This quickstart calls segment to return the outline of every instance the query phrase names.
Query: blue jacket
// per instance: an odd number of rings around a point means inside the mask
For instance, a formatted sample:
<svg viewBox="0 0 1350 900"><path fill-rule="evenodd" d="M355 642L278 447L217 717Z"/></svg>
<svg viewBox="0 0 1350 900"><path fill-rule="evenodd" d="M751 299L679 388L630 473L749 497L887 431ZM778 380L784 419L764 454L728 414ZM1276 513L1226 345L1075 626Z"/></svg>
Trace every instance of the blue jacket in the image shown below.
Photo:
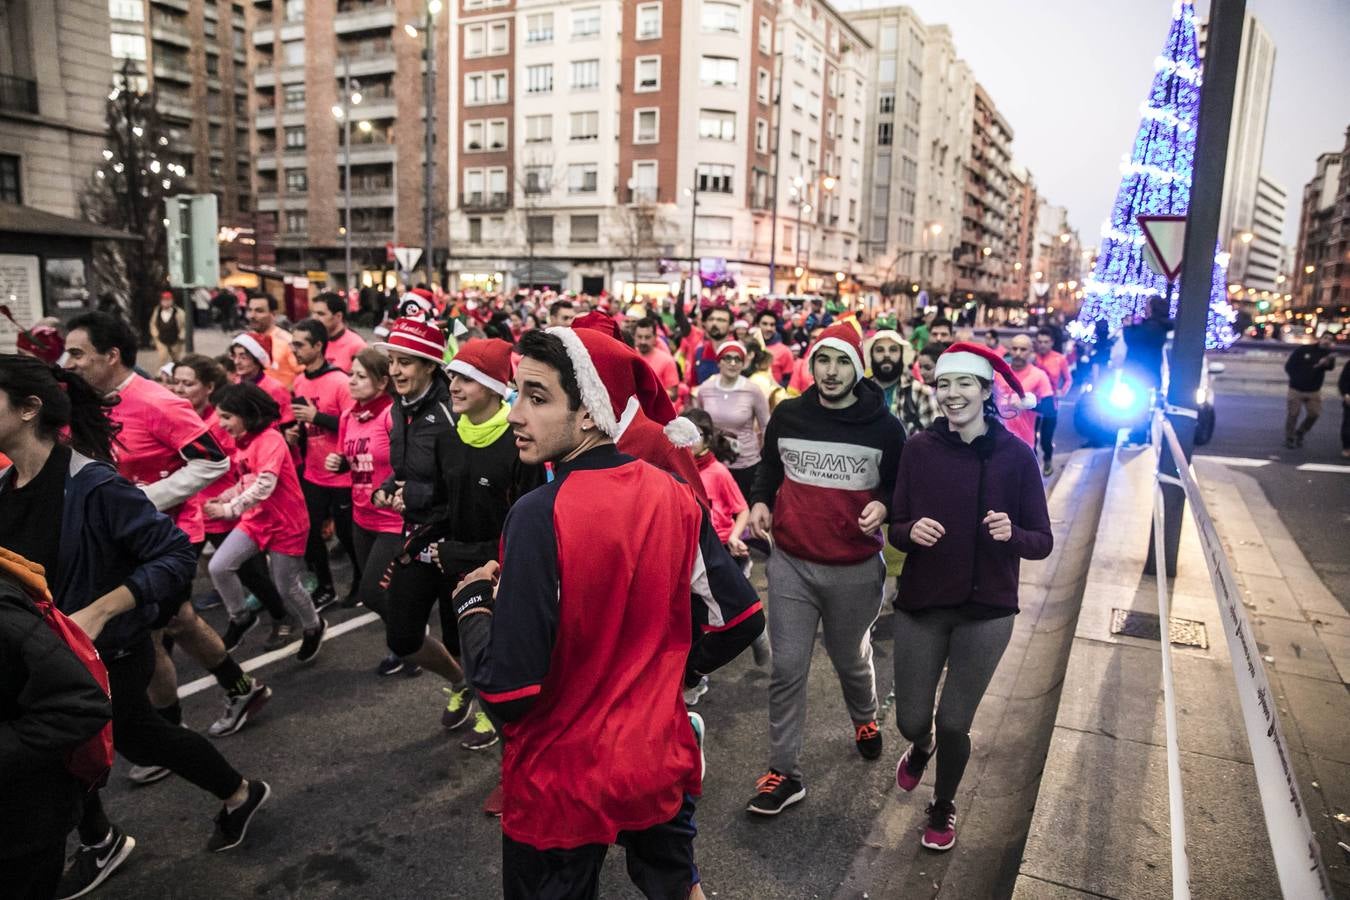
<svg viewBox="0 0 1350 900"><path fill-rule="evenodd" d="M117 473L113 465L73 452L66 479L61 533L59 541L57 581L50 586L57 607L68 615L93 603L96 599L124 584L135 597L137 607L110 620L94 644L104 657L111 660L146 636L161 604L181 601L196 572L196 555L186 535L168 517L157 511L143 492Z"/></svg>

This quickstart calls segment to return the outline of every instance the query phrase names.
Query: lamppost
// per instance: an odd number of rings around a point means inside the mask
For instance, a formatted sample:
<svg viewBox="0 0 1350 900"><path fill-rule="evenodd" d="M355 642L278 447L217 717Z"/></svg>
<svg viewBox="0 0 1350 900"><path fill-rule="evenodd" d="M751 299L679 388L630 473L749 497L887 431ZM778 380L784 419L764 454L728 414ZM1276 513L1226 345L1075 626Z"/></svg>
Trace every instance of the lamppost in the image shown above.
<svg viewBox="0 0 1350 900"><path fill-rule="evenodd" d="M344 218L341 230L344 238L344 290L349 301L352 288L351 207L351 107L360 104L362 100L359 82L351 79L349 55L344 54L342 58L344 87L341 104L335 104L332 108L333 115L342 123L343 129L344 163ZM369 131L369 122L362 122L363 130Z"/></svg>
<svg viewBox="0 0 1350 900"><path fill-rule="evenodd" d="M802 216L811 214L813 207L810 201L810 189L822 190L828 193L833 191L837 183L835 176L827 174L818 177L813 174L809 180L798 176L794 177L790 193L796 206L796 229L794 237L794 273L799 281L795 288L800 293L800 280L802 276L798 269L809 270L810 258L810 240L808 239L805 267L802 263L801 248ZM817 203L816 209L823 209L823 204Z"/></svg>
<svg viewBox="0 0 1350 900"><path fill-rule="evenodd" d="M691 197L691 220L689 257L690 261L690 271L688 280L686 284L686 306L692 313L692 305L694 298L694 286L697 279L699 283L699 291L701 295L701 275L695 248L696 228L699 187L699 173L696 165L691 188L685 189L685 195Z"/></svg>
<svg viewBox="0 0 1350 900"><path fill-rule="evenodd" d="M414 38L421 34L424 38L424 54L426 62L424 77L424 97L425 101L424 118L425 131L424 138L424 261L425 281L429 288L433 282L432 274L434 270L432 243L433 243L435 205L433 201L435 194L435 90L436 68L435 39L435 19L442 9L442 0L426 0L424 21L422 25L409 24L405 26L405 31Z"/></svg>

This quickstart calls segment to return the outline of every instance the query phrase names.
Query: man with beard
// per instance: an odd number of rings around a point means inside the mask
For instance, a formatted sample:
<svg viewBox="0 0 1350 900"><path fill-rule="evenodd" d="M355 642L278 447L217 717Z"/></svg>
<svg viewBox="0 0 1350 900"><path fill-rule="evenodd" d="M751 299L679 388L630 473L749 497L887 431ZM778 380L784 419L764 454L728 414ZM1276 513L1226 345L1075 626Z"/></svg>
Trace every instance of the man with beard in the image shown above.
<svg viewBox="0 0 1350 900"><path fill-rule="evenodd" d="M808 673L818 627L823 624L825 646L841 682L859 753L868 761L880 758L883 742L875 721L877 705L870 630L879 613L885 567L881 559L881 526L886 518L905 435L898 421L887 410L880 387L863 376L861 339L856 329L846 321L825 329L807 353L815 383L799 397L783 401L775 408L766 431L761 464L752 493L751 528L755 536L775 542L768 564L770 642L774 659L769 696L770 762L747 808L753 815L777 815L807 794L798 764L804 736Z"/></svg>
<svg viewBox="0 0 1350 900"><path fill-rule="evenodd" d="M1008 362L1025 392L1022 398L1013 397L1002 381L995 383L995 398L1000 410L1004 427L1035 450L1036 444L1037 407L1040 402L1054 396L1054 390L1046 373L1032 362L1035 352L1032 340L1026 335L1019 334L1010 340ZM1026 402L1029 396L1031 402L1029 407Z"/></svg>
<svg viewBox="0 0 1350 900"><path fill-rule="evenodd" d="M882 390L886 407L898 417L903 395L911 379L908 372L916 353L898 333L892 330L879 330L866 342L866 356L870 363L871 379Z"/></svg>
<svg viewBox="0 0 1350 900"><path fill-rule="evenodd" d="M707 310L703 316L704 341L695 347L686 361L686 380L691 388L696 388L719 371L717 348L727 339L731 329L732 317L730 310L723 306L716 306Z"/></svg>

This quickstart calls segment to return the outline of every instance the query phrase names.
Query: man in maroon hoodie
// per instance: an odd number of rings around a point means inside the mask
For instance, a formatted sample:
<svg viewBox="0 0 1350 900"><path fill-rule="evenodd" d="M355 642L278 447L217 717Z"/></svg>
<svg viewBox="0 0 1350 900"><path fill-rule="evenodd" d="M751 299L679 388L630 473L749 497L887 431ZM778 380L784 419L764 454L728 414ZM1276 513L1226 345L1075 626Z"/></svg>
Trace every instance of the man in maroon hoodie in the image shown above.
<svg viewBox="0 0 1350 900"><path fill-rule="evenodd" d="M747 808L752 814L775 815L806 796L798 763L805 724L807 678L818 626L823 624L824 642L843 688L858 750L866 760L880 757L883 743L875 721L877 706L870 629L879 614L885 573L880 526L886 518L904 439L903 428L886 406L881 389L863 376L861 337L856 328L846 321L824 330L806 354L815 383L799 397L785 400L776 407L767 426L760 469L751 494L751 528L757 535L775 542L768 564L770 644L774 655L769 700L770 764Z"/></svg>

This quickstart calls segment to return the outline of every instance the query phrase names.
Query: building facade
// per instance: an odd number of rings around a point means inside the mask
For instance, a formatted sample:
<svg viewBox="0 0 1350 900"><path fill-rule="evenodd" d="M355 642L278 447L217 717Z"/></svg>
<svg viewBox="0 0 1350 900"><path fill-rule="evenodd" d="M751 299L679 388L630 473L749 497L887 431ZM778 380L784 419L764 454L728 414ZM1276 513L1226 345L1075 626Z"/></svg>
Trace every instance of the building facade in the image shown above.
<svg viewBox="0 0 1350 900"><path fill-rule="evenodd" d="M1341 151L1322 154L1318 157L1315 176L1304 186L1300 214L1300 225L1293 277L1292 308L1305 312L1344 307L1350 300L1350 128L1346 128L1346 144Z"/></svg>
<svg viewBox="0 0 1350 900"><path fill-rule="evenodd" d="M340 287L345 265L346 229L350 227L354 287L423 280L424 262L416 265L417 274L397 273L390 246L424 247L424 217L430 204L433 222L432 269L439 272L447 256L445 220L450 181L444 161L449 134L450 72L449 16L437 0L254 0L251 49L253 80L249 109L253 117L257 207L265 228L275 228L279 268L310 273L311 279ZM424 189L426 120L425 65L428 32L434 38L434 191ZM351 207L346 209L348 167Z"/></svg>
<svg viewBox="0 0 1350 900"><path fill-rule="evenodd" d="M1092 272L1092 250L1083 247L1079 235L1069 222L1067 209L1039 199L1033 233L1030 287L1033 307L1057 309L1067 314L1075 313L1083 292L1082 281Z"/></svg>
<svg viewBox="0 0 1350 900"><path fill-rule="evenodd" d="M960 238L953 252L956 269L955 297L967 301L996 301L1005 279L1005 269L1010 267L1010 240L1013 236L1010 220L1013 203L1011 142L1013 138L1012 130L982 86L976 83L971 145L966 167Z"/></svg>
<svg viewBox="0 0 1350 900"><path fill-rule="evenodd" d="M921 212L919 285L939 295L947 295L955 291L956 258L961 246L969 161L971 157L975 108L975 79L969 65L957 56L951 32L947 26L933 26L928 29L923 68L925 75L921 109L919 189L919 208Z"/></svg>
<svg viewBox="0 0 1350 900"><path fill-rule="evenodd" d="M1246 265L1243 282L1236 282L1230 273L1229 284L1240 283L1247 290L1256 292L1268 300L1273 296L1283 294L1286 290L1282 277L1286 274L1282 268L1283 232L1287 213L1288 191L1262 173L1258 179L1252 213L1252 241L1245 248Z"/></svg>
<svg viewBox="0 0 1350 900"><path fill-rule="evenodd" d="M1004 280L999 292L1001 301L1017 303L1031 301L1031 279L1039 199L1032 175L1025 166L1015 163L1010 168L1010 205L1007 250L1003 268Z"/></svg>

